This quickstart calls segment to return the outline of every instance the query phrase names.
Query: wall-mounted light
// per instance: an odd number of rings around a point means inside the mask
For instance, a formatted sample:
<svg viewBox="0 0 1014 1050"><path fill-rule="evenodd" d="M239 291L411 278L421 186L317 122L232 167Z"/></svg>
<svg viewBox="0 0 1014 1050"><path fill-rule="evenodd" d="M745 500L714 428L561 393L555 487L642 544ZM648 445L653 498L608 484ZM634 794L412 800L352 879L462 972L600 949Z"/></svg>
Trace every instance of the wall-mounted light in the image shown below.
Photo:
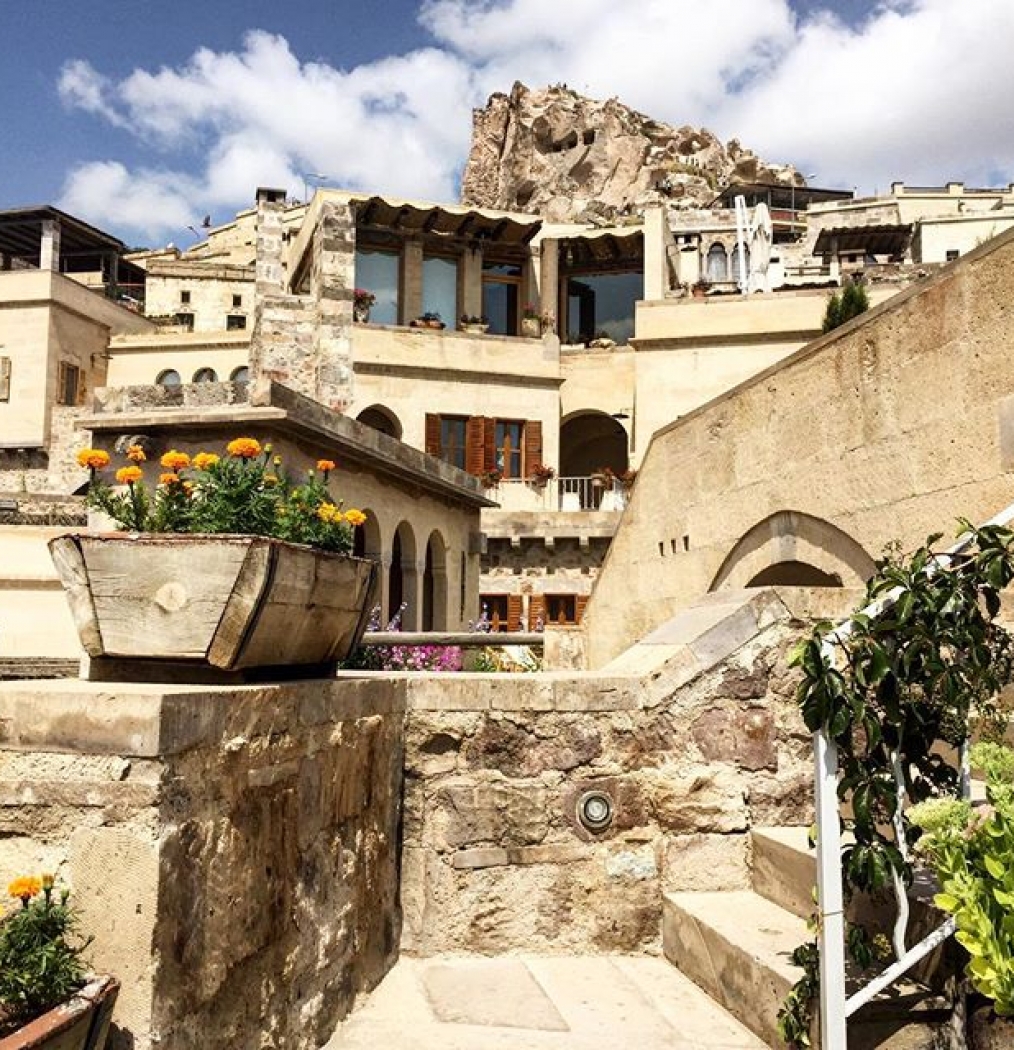
<svg viewBox="0 0 1014 1050"><path fill-rule="evenodd" d="M599 833L607 829L612 823L614 815L614 809L612 801L605 792L594 790L584 793L579 799L577 805L577 816L580 823L590 832Z"/></svg>

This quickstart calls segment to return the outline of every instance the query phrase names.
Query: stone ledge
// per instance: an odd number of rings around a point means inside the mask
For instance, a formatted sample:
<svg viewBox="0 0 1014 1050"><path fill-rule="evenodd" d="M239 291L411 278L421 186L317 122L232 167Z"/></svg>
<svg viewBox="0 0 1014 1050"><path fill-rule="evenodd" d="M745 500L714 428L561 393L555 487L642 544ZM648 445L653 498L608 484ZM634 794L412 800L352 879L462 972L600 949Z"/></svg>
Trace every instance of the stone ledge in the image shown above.
<svg viewBox="0 0 1014 1050"><path fill-rule="evenodd" d="M596 673L543 672L514 675L498 674L433 675L406 677L408 710L425 711L513 711L600 712L637 710L641 707L640 677L603 677Z"/></svg>
<svg viewBox="0 0 1014 1050"><path fill-rule="evenodd" d="M496 866L573 863L594 858L595 852L590 846L561 844L501 848L495 847L460 850L453 854L452 865L456 870L471 870Z"/></svg>

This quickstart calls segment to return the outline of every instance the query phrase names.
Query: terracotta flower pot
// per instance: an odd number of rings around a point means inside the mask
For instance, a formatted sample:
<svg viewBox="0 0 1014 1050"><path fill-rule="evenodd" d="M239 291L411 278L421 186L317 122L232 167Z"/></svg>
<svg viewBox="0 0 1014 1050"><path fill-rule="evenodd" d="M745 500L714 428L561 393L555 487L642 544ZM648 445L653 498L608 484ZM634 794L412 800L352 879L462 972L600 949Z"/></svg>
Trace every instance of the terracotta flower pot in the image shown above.
<svg viewBox="0 0 1014 1050"><path fill-rule="evenodd" d="M94 978L68 1001L57 1006L6 1037L0 1037L0 1050L104 1050L111 1017L120 985L116 979L107 976Z"/></svg>
<svg viewBox="0 0 1014 1050"><path fill-rule="evenodd" d="M523 318L521 324L521 332L524 337L533 338L537 338L541 336L542 332L541 323L538 318Z"/></svg>

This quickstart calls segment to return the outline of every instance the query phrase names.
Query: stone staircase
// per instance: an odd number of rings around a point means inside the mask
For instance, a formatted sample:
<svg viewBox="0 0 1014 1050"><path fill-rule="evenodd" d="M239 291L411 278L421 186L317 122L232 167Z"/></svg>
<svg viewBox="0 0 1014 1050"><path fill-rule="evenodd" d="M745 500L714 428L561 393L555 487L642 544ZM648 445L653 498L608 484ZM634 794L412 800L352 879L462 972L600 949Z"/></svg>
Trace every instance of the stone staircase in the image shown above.
<svg viewBox="0 0 1014 1050"><path fill-rule="evenodd" d="M785 1050L777 1029L777 1015L785 996L803 972L791 963L791 951L811 937L805 920L814 910L815 857L808 845L806 828L756 828L751 832L753 861L750 890L666 893L663 904L663 949L667 959L773 1049ZM884 993L857 1013L849 1022L849 1050L926 1050L950 1045L950 1012L945 999L925 985L907 981ZM939 920L930 903L931 886L914 887L910 945ZM939 952L931 956L917 976L935 985L941 984L946 969ZM876 909L864 904L864 920L875 916Z"/></svg>

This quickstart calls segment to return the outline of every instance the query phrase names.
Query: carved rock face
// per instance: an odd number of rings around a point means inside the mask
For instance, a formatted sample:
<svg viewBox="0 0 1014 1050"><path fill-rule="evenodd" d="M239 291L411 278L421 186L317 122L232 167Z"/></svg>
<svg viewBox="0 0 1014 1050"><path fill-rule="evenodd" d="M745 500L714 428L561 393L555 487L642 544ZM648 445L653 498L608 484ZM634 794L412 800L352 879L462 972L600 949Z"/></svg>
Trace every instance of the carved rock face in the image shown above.
<svg viewBox="0 0 1014 1050"><path fill-rule="evenodd" d="M666 203L683 208L708 205L722 187L736 181L791 181L799 178L792 167L768 164L734 139L726 146L710 131L686 125L676 128L639 113L615 99L604 101L587 99L561 85L536 92L516 83L510 95L493 94L484 108L473 112L473 141L463 179L462 200L468 205L539 213L554 221L579 221L593 217L612 220L652 204Z"/></svg>

